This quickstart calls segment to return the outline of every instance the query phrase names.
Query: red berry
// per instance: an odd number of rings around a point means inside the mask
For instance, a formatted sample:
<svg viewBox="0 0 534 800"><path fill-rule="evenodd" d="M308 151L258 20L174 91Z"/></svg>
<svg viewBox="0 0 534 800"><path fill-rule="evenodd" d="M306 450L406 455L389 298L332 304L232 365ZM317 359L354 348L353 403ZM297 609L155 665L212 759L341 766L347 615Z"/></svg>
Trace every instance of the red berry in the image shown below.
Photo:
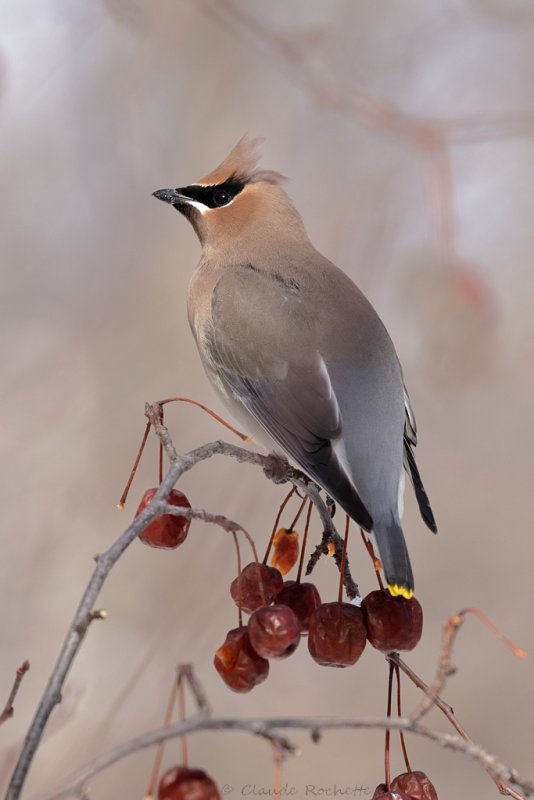
<svg viewBox="0 0 534 800"><path fill-rule="evenodd" d="M398 792L402 792L411 800L438 800L437 793L433 785L424 772L420 771L413 771L400 774L391 782L391 789Z"/></svg>
<svg viewBox="0 0 534 800"><path fill-rule="evenodd" d="M221 800L217 787L211 778L202 769L191 769L187 767L174 767L165 772L160 781L158 791L158 800Z"/></svg>
<svg viewBox="0 0 534 800"><path fill-rule="evenodd" d="M225 642L216 652L214 658L214 666L224 681L233 691L245 693L264 681L269 673L269 662L256 653L250 643L247 627L242 626L228 632Z"/></svg>
<svg viewBox="0 0 534 800"><path fill-rule="evenodd" d="M302 633L308 632L311 617L314 612L321 604L321 599L319 593L314 584L310 583L300 583L293 581L286 581L276 598L276 602L282 604L289 606L295 613L299 621Z"/></svg>
<svg viewBox="0 0 534 800"><path fill-rule="evenodd" d="M363 652L366 642L366 630L362 610L355 605L343 602L332 602L318 606L311 618L308 637L308 646L310 654L319 664L340 667L344 667L355 664Z"/></svg>
<svg viewBox="0 0 534 800"><path fill-rule="evenodd" d="M299 552L299 534L295 531L282 528L275 533L273 540L273 554L271 560L271 565L279 570L283 576L287 574L295 564L298 558Z"/></svg>
<svg viewBox="0 0 534 800"><path fill-rule="evenodd" d="M386 590L377 590L367 594L362 603L362 608L364 613L368 639L374 647L384 652L389 652L395 650L410 650L414 648L421 638L423 623L423 614L421 606L414 597L408 600L402 597L394 597Z"/></svg>
<svg viewBox="0 0 534 800"><path fill-rule="evenodd" d="M410 798L402 792L392 791L388 792L385 784L381 784L376 787L372 800L410 800Z"/></svg>
<svg viewBox="0 0 534 800"><path fill-rule="evenodd" d="M165 549L172 549L177 547L185 541L191 524L191 520L169 514L163 514L148 524L138 537L141 541L150 546ZM173 489L169 494L167 501L170 505L191 508L190 504L186 496L177 489ZM152 488L145 491L135 516L137 517L151 502L158 489Z"/></svg>
<svg viewBox="0 0 534 800"><path fill-rule="evenodd" d="M236 603L243 611L250 613L263 606L271 604L283 585L283 579L278 569L256 562L252 562L243 568L239 576L232 583L230 589L231 595Z"/></svg>
<svg viewBox="0 0 534 800"><path fill-rule="evenodd" d="M256 610L249 619L248 628L250 643L255 651L264 658L285 658L294 652L300 641L300 625L297 617L291 608L286 605L274 605L262 607Z"/></svg>

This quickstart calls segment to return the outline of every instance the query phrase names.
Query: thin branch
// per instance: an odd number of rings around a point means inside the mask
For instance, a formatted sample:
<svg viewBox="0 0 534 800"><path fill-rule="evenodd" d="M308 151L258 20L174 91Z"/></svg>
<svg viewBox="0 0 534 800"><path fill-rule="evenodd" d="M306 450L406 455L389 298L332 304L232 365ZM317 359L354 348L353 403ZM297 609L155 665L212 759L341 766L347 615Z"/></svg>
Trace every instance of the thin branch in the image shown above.
<svg viewBox="0 0 534 800"><path fill-rule="evenodd" d="M456 717L453 710L435 691L435 687L428 686L400 657L398 653L393 652L386 655L386 659L402 670L418 688L424 692L431 704L439 708L464 741L474 747L478 747ZM501 794L513 797L517 800L525 800L505 783L509 780L522 788L529 794L533 789L525 790L525 786L534 786L527 781L524 785L510 777L502 777L493 768L493 760L480 761L496 785ZM416 709L415 713L408 718L418 725L421 716L420 709ZM509 770L510 775L518 775L514 770Z"/></svg>
<svg viewBox="0 0 534 800"><path fill-rule="evenodd" d="M17 668L14 681L3 710L0 714L0 725L1 725L14 716L14 702L25 674L30 669L30 664L28 660L26 660Z"/></svg>
<svg viewBox="0 0 534 800"><path fill-rule="evenodd" d="M452 650L460 629L464 623L467 615L472 614L478 618L517 658L525 658L526 654L524 650L518 647L505 636L479 608L467 608L451 616L444 624L437 671L433 683L425 690L425 694L419 706L411 713L410 718L416 721L420 720L430 709L433 705L436 697L442 692L449 677L456 673L456 668L452 663Z"/></svg>
<svg viewBox="0 0 534 800"><path fill-rule="evenodd" d="M534 793L534 785L480 746L455 735L433 731L405 717L392 719L384 718L341 719L337 718L258 718L248 719L195 717L183 722L149 732L122 744L85 765L74 773L56 789L45 795L41 795L35 800L59 800L78 794L88 780L113 764L134 753L168 739L205 731L228 731L246 733L266 738L272 742L274 732L281 730L308 730L316 741L322 732L330 730L354 730L359 729L398 730L414 734L434 742L444 748L467 755L487 769L496 780L512 782L527 794ZM283 748L292 750L294 746L290 745Z"/></svg>

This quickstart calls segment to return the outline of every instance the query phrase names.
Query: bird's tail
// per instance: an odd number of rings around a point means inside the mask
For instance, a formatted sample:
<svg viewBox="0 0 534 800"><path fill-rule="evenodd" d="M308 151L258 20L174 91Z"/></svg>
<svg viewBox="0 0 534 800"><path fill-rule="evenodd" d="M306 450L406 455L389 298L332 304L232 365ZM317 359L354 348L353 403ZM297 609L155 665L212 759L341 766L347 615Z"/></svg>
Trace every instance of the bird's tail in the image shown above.
<svg viewBox="0 0 534 800"><path fill-rule="evenodd" d="M414 588L413 575L408 552L401 526L395 519L385 523L374 522L373 532L389 591L394 596L402 596L408 599L412 597Z"/></svg>

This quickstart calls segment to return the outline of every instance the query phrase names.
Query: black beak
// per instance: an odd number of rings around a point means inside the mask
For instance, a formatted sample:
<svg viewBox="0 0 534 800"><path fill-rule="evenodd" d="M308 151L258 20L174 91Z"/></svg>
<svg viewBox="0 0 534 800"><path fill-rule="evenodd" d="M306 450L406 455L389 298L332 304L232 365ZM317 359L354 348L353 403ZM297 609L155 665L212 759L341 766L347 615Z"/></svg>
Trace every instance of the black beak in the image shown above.
<svg viewBox="0 0 534 800"><path fill-rule="evenodd" d="M161 200L175 206L177 205L181 205L191 199L180 193L179 190L167 188L168 189L161 189L153 192L153 196L160 200Z"/></svg>

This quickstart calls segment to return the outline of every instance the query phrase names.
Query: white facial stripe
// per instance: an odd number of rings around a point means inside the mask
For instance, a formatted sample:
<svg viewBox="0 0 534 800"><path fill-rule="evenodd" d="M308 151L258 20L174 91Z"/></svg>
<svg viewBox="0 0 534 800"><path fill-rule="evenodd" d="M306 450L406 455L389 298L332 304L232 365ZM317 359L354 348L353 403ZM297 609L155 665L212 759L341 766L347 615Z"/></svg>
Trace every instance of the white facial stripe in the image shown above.
<svg viewBox="0 0 534 800"><path fill-rule="evenodd" d="M211 208L198 201L188 198L184 198L185 202L196 209L202 214L225 208L229 206L237 199L233 197L230 202L222 206L218 206L215 208ZM195 185L200 185L199 183Z"/></svg>
<svg viewBox="0 0 534 800"><path fill-rule="evenodd" d="M197 209L200 213L205 214L206 212L211 210L205 205L197 201L187 198L184 200L188 203L187 204Z"/></svg>

